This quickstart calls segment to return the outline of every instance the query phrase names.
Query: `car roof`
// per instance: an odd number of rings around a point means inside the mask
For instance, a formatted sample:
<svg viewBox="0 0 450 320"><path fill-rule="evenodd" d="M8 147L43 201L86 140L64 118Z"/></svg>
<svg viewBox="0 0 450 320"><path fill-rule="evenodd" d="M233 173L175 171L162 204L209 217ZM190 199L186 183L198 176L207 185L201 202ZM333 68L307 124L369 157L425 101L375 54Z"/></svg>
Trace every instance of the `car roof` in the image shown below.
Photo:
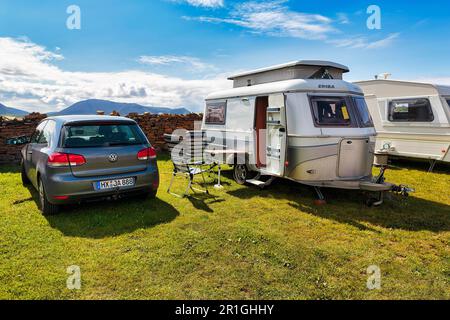
<svg viewBox="0 0 450 320"><path fill-rule="evenodd" d="M55 116L46 118L45 120L52 120L58 123L64 124L76 122L92 122L90 121L99 122L112 122L110 121L119 122L135 122L135 121L129 118L117 116L92 115L68 115L66 116Z"/></svg>

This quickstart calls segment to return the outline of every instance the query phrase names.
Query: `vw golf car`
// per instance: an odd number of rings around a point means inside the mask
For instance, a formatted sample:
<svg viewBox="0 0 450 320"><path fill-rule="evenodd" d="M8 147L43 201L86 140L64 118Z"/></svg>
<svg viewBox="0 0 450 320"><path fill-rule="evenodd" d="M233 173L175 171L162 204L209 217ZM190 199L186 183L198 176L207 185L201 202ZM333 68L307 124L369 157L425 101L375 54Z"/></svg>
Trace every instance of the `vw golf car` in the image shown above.
<svg viewBox="0 0 450 320"><path fill-rule="evenodd" d="M157 166L155 150L150 144L145 135L135 121L122 117L96 116L63 116L44 119L38 126L30 141L22 150L22 180L24 184L32 184L39 192L39 201L42 212L47 215L56 214L61 205L92 200L118 198L128 195L138 195L144 197L155 197L159 184L159 175Z"/></svg>

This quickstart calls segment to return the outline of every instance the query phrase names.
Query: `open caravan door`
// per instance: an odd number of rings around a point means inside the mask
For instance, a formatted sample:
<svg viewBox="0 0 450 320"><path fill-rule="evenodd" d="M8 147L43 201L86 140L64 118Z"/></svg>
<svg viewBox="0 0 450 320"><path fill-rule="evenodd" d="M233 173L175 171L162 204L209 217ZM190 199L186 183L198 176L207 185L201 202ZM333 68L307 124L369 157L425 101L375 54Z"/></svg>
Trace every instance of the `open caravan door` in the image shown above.
<svg viewBox="0 0 450 320"><path fill-rule="evenodd" d="M267 109L267 118L266 143L267 147L266 150L266 163L265 174L276 176L284 176L285 165L287 132L286 117L285 102L285 98L284 94L275 94L269 96L269 105Z"/></svg>

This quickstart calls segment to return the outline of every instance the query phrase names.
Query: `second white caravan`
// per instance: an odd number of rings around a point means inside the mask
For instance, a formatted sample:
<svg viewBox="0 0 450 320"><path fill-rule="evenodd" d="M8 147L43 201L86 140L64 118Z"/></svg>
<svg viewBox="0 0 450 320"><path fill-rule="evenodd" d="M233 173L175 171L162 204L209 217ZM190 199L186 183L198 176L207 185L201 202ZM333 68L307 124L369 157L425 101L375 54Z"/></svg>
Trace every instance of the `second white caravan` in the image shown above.
<svg viewBox="0 0 450 320"><path fill-rule="evenodd" d="M217 161L234 165L234 178L239 184L250 183L264 187L277 177L282 177L315 187L320 199L322 196L319 187L355 189L377 192L379 196L376 202L381 204L383 192L392 190L407 193L408 188L384 182L383 171L380 176L373 178L372 171L376 133L361 89L356 85L342 80L342 75L350 70L347 67L336 63L324 61L298 61L243 73L230 77L234 82L234 88L211 94L207 97L202 128L212 142L208 145L207 150ZM271 179L263 180L264 175Z"/></svg>
<svg viewBox="0 0 450 320"><path fill-rule="evenodd" d="M378 135L376 146L376 154L419 159L426 159L431 161L430 171L437 161L450 163L450 86L444 86L432 84L382 79L356 82L363 89Z"/></svg>

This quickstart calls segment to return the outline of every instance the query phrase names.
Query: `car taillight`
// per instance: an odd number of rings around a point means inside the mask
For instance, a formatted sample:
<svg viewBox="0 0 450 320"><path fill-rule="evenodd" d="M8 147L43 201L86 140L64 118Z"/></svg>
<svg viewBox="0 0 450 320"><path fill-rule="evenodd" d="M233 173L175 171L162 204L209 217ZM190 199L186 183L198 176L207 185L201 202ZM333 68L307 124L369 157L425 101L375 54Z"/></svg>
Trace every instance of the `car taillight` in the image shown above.
<svg viewBox="0 0 450 320"><path fill-rule="evenodd" d="M48 165L52 167L61 167L76 166L80 166L85 164L86 162L85 158L81 155L72 154L60 153L54 153L49 156L48 161Z"/></svg>
<svg viewBox="0 0 450 320"><path fill-rule="evenodd" d="M157 153L156 155L156 151L153 147L149 147L149 148L144 149L138 152L137 157L140 160L156 159Z"/></svg>

